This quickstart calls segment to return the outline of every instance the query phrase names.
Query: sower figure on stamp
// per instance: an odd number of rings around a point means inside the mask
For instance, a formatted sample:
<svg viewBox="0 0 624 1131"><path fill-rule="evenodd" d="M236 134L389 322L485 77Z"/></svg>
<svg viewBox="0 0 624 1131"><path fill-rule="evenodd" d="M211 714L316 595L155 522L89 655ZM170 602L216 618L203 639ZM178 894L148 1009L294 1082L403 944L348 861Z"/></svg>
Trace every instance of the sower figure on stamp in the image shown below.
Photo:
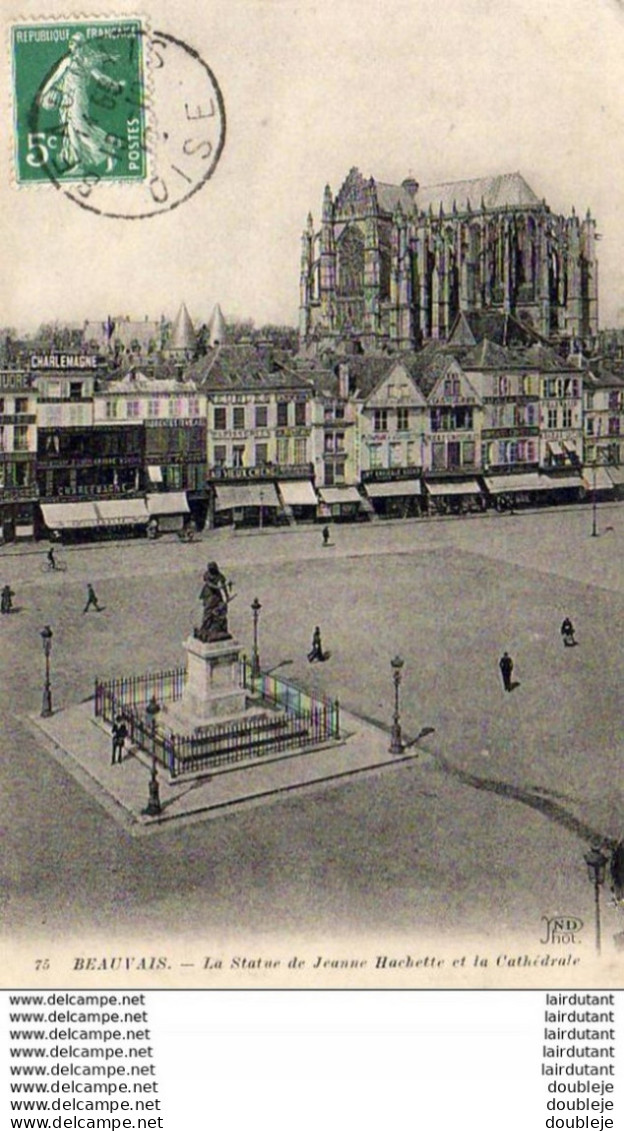
<svg viewBox="0 0 624 1131"><path fill-rule="evenodd" d="M509 692L512 690L512 683L513 661L506 650L499 661L499 665L505 690Z"/></svg>
<svg viewBox="0 0 624 1131"><path fill-rule="evenodd" d="M45 110L57 110L62 128L62 143L59 156L62 163L74 174L83 174L105 163L107 172L112 172L122 142L93 121L89 93L92 83L111 94L120 94L125 84L124 80L117 81L104 73L100 65L107 60L107 52L86 43L84 34L78 32L69 38L67 54L60 60L39 94L39 102Z"/></svg>
<svg viewBox="0 0 624 1131"><path fill-rule="evenodd" d="M203 616L202 623L199 629L194 629L194 637L206 643L232 639L228 629L228 605L233 598L231 591L232 586L219 569L217 562L209 562L203 577L204 582L200 595L200 599L203 604Z"/></svg>
<svg viewBox="0 0 624 1131"><path fill-rule="evenodd" d="M125 741L128 733L126 725L122 715L117 715L112 727L112 754L111 765L121 764L122 760Z"/></svg>

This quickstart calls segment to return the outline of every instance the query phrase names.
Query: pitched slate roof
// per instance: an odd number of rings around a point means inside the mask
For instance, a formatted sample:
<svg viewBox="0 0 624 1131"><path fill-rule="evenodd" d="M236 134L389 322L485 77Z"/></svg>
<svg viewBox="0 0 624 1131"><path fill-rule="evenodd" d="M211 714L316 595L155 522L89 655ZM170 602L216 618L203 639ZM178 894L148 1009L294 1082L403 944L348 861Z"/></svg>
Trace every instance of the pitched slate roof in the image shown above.
<svg viewBox="0 0 624 1131"><path fill-rule="evenodd" d="M504 208L533 207L538 206L542 203L518 171L512 173L444 183L420 187L415 198L416 206L420 212L428 211L430 206L435 214L439 212L441 204L445 213L451 213L455 202L458 212L464 212L469 201L471 210L476 211L480 209L483 203L487 210L495 210Z"/></svg>
<svg viewBox="0 0 624 1131"><path fill-rule="evenodd" d="M535 343L546 343L544 339L531 327L520 321L510 313L496 310L485 310L481 311L463 311L458 314L451 328L448 340L450 345L475 345L486 337L491 342L504 346L529 346Z"/></svg>
<svg viewBox="0 0 624 1131"><path fill-rule="evenodd" d="M218 347L215 351L211 351L188 368L184 377L195 381L205 391L277 389L310 389L309 381L292 368L292 358L277 350L263 350L253 346L231 344Z"/></svg>
<svg viewBox="0 0 624 1131"><path fill-rule="evenodd" d="M414 205L414 196L402 185L398 186L377 181L375 183L377 198L380 210L384 212L393 213L400 204L405 213L412 212Z"/></svg>

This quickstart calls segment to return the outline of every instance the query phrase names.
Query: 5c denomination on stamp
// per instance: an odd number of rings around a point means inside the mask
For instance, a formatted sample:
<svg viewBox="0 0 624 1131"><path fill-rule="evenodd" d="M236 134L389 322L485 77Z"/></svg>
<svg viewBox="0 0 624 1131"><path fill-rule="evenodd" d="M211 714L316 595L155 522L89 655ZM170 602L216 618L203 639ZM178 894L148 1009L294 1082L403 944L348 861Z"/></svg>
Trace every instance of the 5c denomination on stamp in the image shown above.
<svg viewBox="0 0 624 1131"><path fill-rule="evenodd" d="M19 184L34 184L53 181L60 185L79 183L92 176L103 182L145 181L147 170L145 92L144 27L139 19L120 21L103 20L15 26L11 31L15 122L16 173Z"/></svg>

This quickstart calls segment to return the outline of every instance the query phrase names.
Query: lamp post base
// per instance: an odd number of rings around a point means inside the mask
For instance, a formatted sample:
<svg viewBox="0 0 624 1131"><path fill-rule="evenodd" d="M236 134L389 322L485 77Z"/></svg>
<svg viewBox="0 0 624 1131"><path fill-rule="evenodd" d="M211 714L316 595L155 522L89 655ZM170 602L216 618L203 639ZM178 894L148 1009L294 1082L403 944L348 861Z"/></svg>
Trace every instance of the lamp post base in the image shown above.
<svg viewBox="0 0 624 1131"><path fill-rule="evenodd" d="M41 714L41 717L50 717L53 713L51 694L50 688L46 687L43 693Z"/></svg>
<svg viewBox="0 0 624 1131"><path fill-rule="evenodd" d="M400 727L393 727L391 733L391 743L389 748L389 752L394 755L401 755L404 751L405 747L402 738L402 733Z"/></svg>
<svg viewBox="0 0 624 1131"><path fill-rule="evenodd" d="M159 816L162 812L162 807L160 799L158 779L155 765L153 766L149 785L149 794L148 805L144 812L149 816Z"/></svg>

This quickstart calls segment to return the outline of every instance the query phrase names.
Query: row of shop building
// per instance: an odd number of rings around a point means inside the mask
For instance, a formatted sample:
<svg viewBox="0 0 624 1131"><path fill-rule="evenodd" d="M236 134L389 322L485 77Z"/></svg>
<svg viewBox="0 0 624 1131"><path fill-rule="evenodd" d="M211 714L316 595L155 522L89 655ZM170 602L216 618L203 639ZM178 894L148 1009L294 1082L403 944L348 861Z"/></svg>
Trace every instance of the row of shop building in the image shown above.
<svg viewBox="0 0 624 1131"><path fill-rule="evenodd" d="M157 533L186 526L245 525L394 517L579 500L593 496L616 497L620 491L624 419L624 379L595 360L587 361L577 354L564 360L510 315L459 315L446 345L432 344L417 352L382 354L289 355L261 346L218 344L197 361L157 361L121 375L93 354L34 356L26 367L0 372L0 519L3 539Z"/></svg>

